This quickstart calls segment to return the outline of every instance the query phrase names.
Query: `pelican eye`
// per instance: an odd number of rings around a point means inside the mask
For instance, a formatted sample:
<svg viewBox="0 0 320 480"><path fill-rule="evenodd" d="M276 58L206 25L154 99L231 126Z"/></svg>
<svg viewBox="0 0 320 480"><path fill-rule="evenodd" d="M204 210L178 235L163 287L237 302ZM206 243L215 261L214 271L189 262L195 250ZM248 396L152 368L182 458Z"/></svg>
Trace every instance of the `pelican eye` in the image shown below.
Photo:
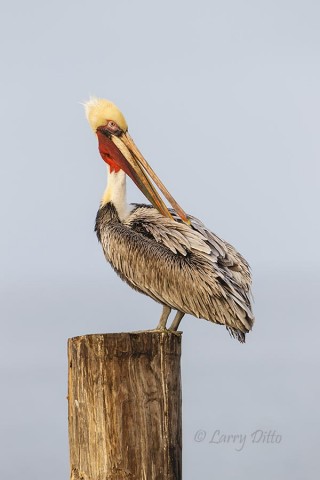
<svg viewBox="0 0 320 480"><path fill-rule="evenodd" d="M106 125L105 125L104 129L108 131L108 132L118 136L121 135L122 131L121 129L117 124L117 123L111 120L108 120Z"/></svg>

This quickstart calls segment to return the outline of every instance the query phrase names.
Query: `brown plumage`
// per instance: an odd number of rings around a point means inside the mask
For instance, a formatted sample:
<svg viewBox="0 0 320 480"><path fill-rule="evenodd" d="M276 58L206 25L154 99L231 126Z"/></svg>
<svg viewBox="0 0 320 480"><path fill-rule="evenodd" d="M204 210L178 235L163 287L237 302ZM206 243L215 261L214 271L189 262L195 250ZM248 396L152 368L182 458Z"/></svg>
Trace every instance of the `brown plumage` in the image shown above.
<svg viewBox="0 0 320 480"><path fill-rule="evenodd" d="M134 289L149 296L158 302L180 312L190 314L226 326L230 333L242 343L245 339L245 333L250 331L254 322L250 301L250 273L248 263L233 247L209 231L200 220L190 216L191 227L183 223L171 209L175 221L164 217L153 207L146 205L133 205L132 212L121 222L116 209L110 201L98 211L95 228L106 258L118 275Z"/></svg>

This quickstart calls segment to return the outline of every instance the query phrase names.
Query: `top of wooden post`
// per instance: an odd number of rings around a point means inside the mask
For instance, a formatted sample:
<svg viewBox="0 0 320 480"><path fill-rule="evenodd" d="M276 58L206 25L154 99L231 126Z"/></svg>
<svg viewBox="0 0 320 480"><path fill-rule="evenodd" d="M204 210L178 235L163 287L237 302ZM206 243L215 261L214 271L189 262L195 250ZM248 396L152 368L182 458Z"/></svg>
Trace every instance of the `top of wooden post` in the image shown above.
<svg viewBox="0 0 320 480"><path fill-rule="evenodd" d="M158 331L139 331L137 332L124 332L118 333L92 334L74 337L68 340L70 345L87 348L94 345L100 344L104 357L108 357L130 355L154 355L161 347L165 347L166 354L181 355L181 333L166 331L162 332Z"/></svg>

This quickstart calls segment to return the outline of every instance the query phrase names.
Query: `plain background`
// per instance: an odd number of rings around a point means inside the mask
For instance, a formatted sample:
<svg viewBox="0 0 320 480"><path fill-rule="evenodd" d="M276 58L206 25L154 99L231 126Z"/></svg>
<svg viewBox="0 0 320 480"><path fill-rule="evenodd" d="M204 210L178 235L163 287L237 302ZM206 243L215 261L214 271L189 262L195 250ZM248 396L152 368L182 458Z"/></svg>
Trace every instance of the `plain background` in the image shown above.
<svg viewBox="0 0 320 480"><path fill-rule="evenodd" d="M1 239L1 382L0 477L4 480L54 480L68 478L66 338L82 334L147 329L157 324L162 307L129 289L106 264L93 231L95 215L106 180L106 169L98 153L96 139L88 127L81 102L93 94L113 100L123 110L134 140L168 188L185 209L239 249L253 267L256 325L244 346L231 339L224 328L188 316L183 320L183 377L184 479L315 479L319 473L319 287L319 237L320 3L311 0L225 1L60 1L14 1L1 3ZM243 449L232 443L213 444L209 440L217 429L221 435L248 435ZM250 434L258 429L282 436L280 443L252 443ZM142 201L142 196L130 182L128 190L129 201ZM197 430L207 432L203 442L194 441Z"/></svg>

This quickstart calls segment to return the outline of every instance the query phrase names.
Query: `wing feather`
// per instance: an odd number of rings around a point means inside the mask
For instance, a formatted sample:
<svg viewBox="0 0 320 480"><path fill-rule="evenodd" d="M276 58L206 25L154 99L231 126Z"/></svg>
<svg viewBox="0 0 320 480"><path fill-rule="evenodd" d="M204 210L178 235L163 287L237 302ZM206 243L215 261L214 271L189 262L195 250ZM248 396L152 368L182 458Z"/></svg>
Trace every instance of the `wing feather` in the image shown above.
<svg viewBox="0 0 320 480"><path fill-rule="evenodd" d="M191 226L182 222L175 212L171 210L174 220L165 217L150 205L133 205L132 212L117 226L112 226L114 238L110 233L102 240L106 256L119 274L132 286L158 301L178 310L225 325L233 336L244 342L244 336L252 327L254 319L251 307L250 294L251 277L248 263L233 247L213 233L197 218L190 216ZM114 241L115 249L109 244ZM129 233L135 231L135 235ZM131 256L129 260L128 251Z"/></svg>

